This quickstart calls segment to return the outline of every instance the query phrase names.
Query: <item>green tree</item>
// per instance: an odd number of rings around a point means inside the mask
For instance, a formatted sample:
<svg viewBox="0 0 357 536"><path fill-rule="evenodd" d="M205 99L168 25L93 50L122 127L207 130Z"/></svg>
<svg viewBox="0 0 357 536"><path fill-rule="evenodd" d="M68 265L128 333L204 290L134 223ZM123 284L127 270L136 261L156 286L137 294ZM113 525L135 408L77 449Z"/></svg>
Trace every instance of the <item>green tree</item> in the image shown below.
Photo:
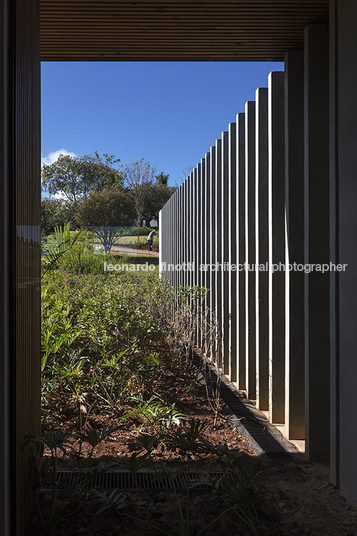
<svg viewBox="0 0 357 536"><path fill-rule="evenodd" d="M101 158L96 151L94 155L85 155L81 157L73 157L69 155L60 155L56 161L48 165L44 164L42 170L42 182L44 190L51 194L56 195L60 194L67 200L76 204L89 196L93 192L101 191L104 189L123 189L123 175L121 171L115 167L120 160L111 155L105 154Z"/></svg>
<svg viewBox="0 0 357 536"><path fill-rule="evenodd" d="M41 234L45 236L54 232L56 226L62 226L68 222L73 222L75 217L76 207L73 203L62 199L50 198L43 198L41 201Z"/></svg>
<svg viewBox="0 0 357 536"><path fill-rule="evenodd" d="M123 190L124 179L123 178L123 172L114 166L119 165L120 159L116 159L114 155L111 155L104 153L101 158L96 150L93 155L86 155L81 158L85 163L86 167L87 179L91 192L98 192L105 189L114 190Z"/></svg>
<svg viewBox="0 0 357 536"><path fill-rule="evenodd" d="M83 201L78 208L76 218L81 225L86 226L93 229L94 237L100 240L104 247L104 253L110 251L114 243L122 234L125 226L132 226L135 215L134 201L125 193L117 190L104 190L92 193L89 198Z"/></svg>
<svg viewBox="0 0 357 536"><path fill-rule="evenodd" d="M138 227L141 226L141 222L144 216L144 213L149 199L150 185L154 184L156 169L156 165L152 166L149 162L145 162L143 158L140 161L134 162L126 166L124 170L124 183L128 191L134 202L135 209L138 223Z"/></svg>
<svg viewBox="0 0 357 536"><path fill-rule="evenodd" d="M147 221L149 223L152 219L156 219L158 221L159 216L159 212L162 208L176 191L176 187L169 187L164 183L156 182L158 183L150 185L148 192L148 197L146 207L144 213L144 217Z"/></svg>
<svg viewBox="0 0 357 536"><path fill-rule="evenodd" d="M68 155L60 155L56 161L48 165L44 163L42 170L42 183L44 190L53 195L59 194L72 203L76 203L85 196L87 190L85 182L83 178L83 162L79 158Z"/></svg>
<svg viewBox="0 0 357 536"><path fill-rule="evenodd" d="M163 185L168 186L169 174L167 174L165 175L162 171L160 174L156 176L156 184L161 185Z"/></svg>

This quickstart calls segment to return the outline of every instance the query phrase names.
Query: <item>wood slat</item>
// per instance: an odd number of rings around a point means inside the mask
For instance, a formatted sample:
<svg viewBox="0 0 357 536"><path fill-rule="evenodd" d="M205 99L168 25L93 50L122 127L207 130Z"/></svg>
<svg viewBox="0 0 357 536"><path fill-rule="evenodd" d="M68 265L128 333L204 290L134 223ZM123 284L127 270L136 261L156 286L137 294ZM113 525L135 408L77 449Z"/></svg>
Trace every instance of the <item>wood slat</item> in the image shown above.
<svg viewBox="0 0 357 536"><path fill-rule="evenodd" d="M200 2L188 0L178 2L174 0L128 2L121 0L41 0L41 43L42 59L47 59L106 58L135 59L139 58L168 59L179 57L183 59L242 58L281 59L289 48L303 47L303 31L306 25L312 22L326 22L328 18L328 0L272 1L252 0L248 1L232 0L205 0Z"/></svg>
<svg viewBox="0 0 357 536"><path fill-rule="evenodd" d="M40 104L40 62L39 15L40 9L39 0L13 0L16 5L16 21L13 89L15 108L13 130L14 149L16 157L14 172L14 191L15 213L14 229L16 233L15 255L15 308L16 312L15 335L15 369L13 406L15 414L14 463L16 471L15 483L16 507L16 524L11 533L15 536L23 536L34 504L33 476L28 449L22 454L21 447L27 434L41 434L41 347L40 256L41 145L40 134L41 115Z"/></svg>

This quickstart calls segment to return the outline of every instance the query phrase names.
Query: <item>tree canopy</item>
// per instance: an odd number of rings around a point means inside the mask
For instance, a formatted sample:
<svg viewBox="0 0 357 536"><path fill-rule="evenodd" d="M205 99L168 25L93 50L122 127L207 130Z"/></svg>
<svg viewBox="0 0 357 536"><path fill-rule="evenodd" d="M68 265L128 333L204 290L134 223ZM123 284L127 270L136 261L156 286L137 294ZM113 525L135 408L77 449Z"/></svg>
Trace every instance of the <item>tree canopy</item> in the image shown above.
<svg viewBox="0 0 357 536"><path fill-rule="evenodd" d="M123 227L128 226L132 226L135 215L134 201L128 195L123 192L116 190L105 190L97 192L93 192L88 199L84 200L78 208L76 218L81 225L92 228L94 233L94 237L99 239L104 247L104 252L110 251L116 240L122 235Z"/></svg>
<svg viewBox="0 0 357 536"><path fill-rule="evenodd" d="M42 179L43 189L53 195L59 195L73 203L77 203L87 198L93 192L97 192L106 189L123 189L123 173L115 167L120 161L113 155L104 154L101 158L96 151L93 155L85 155L81 157L73 157L69 155L60 155L58 159L51 164L44 164L42 170Z"/></svg>
<svg viewBox="0 0 357 536"><path fill-rule="evenodd" d="M145 162L143 158L139 161L136 161L124 167L124 183L128 191L134 202L138 225L139 227L141 224L141 220L143 219L145 210L148 202L150 186L155 181L156 165L152 166L149 162Z"/></svg>
<svg viewBox="0 0 357 536"><path fill-rule="evenodd" d="M149 223L153 219L158 220L159 216L159 212L161 209L176 191L176 187L169 187L164 183L156 182L155 184L151 184L147 189L147 200L146 205L143 216Z"/></svg>
<svg viewBox="0 0 357 536"><path fill-rule="evenodd" d="M120 160L113 155L106 154L100 155L95 151L93 154L76 157L61 154L55 163L43 166L42 173L42 182L44 190L57 197L42 200L41 218L42 228L45 233L51 232L56 225L62 225L69 221L93 227L116 227L126 225L132 225L136 216L139 227L145 218L149 223L152 219L158 219L159 211L173 194L177 188L168 186L169 175L162 173L157 174L156 167L143 159L124 166L119 166ZM114 192L126 194L125 198L117 195L117 201L126 201L119 205L120 209L116 213L108 201L114 199ZM114 223L104 223L103 218L114 218ZM93 195L109 191L109 195L97 196ZM110 242L109 237L104 240Z"/></svg>
<svg viewBox="0 0 357 536"><path fill-rule="evenodd" d="M55 227L62 226L66 223L73 222L75 218L76 208L74 204L66 200L53 198L43 198L41 201L41 232L45 235L47 235L54 232Z"/></svg>
<svg viewBox="0 0 357 536"><path fill-rule="evenodd" d="M160 174L156 176L156 184L161 185L163 185L168 186L169 174L167 174L165 175L162 171Z"/></svg>

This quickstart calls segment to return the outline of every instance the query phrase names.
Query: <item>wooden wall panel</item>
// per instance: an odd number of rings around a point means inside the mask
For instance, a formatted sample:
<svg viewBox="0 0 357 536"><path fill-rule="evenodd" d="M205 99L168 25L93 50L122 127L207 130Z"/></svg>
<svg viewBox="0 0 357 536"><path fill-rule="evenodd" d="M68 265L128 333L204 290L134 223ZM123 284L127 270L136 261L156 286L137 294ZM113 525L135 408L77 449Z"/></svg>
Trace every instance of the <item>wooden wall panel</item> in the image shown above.
<svg viewBox="0 0 357 536"><path fill-rule="evenodd" d="M15 279L15 377L13 382L14 392L15 425L14 460L16 467L16 535L22 535L30 515L32 475L27 453L20 453L25 434L40 434L40 401L41 393L40 364L41 360L40 317L40 198L41 194L40 169L41 162L40 135L41 122L40 107L40 19L38 0L16 0L15 9L15 41L13 83L13 93L15 100L14 131L14 171L15 242L15 260L16 266Z"/></svg>
<svg viewBox="0 0 357 536"><path fill-rule="evenodd" d="M328 18L328 0L223 0L180 1L170 0L125 1L121 0L41 0L41 50L43 59L83 59L144 60L190 60L209 59L213 60L282 59L289 48L303 48L303 30L309 22L326 22Z"/></svg>
<svg viewBox="0 0 357 536"><path fill-rule="evenodd" d="M11 285L13 269L12 240L12 199L10 195L13 157L11 149L12 123L12 115L13 103L10 82L12 78L10 64L10 48L11 37L9 29L10 25L9 0L1 0L0 5L0 67L2 74L2 84L0 84L0 220L0 363L0 428L1 432L0 451L0 534L10 536L11 526L11 520L10 505L14 497L12 488L14 463L12 465L11 446L13 442L13 429L11 425L11 388L10 365L13 360L12 343L10 328L13 324L14 315L11 315L14 290L14 285Z"/></svg>

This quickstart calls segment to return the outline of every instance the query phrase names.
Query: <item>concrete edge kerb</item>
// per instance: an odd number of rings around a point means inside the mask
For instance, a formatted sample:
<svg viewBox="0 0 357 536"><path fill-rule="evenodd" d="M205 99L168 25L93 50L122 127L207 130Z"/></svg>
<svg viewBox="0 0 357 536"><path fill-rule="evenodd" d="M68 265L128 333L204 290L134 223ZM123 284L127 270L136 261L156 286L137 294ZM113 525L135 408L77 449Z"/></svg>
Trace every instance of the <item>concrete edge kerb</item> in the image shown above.
<svg viewBox="0 0 357 536"><path fill-rule="evenodd" d="M240 418L235 415L227 404L222 400L223 404L223 410L231 422L233 427L237 430L237 432L245 437L250 447L254 449L257 455L257 456L269 461L269 457L264 450L263 450L244 426Z"/></svg>
<svg viewBox="0 0 357 536"><path fill-rule="evenodd" d="M305 457L291 442L284 438L280 431L267 419L265 415L254 406L253 402L245 398L245 394L234 386L225 375L220 372L214 364L201 355L197 349L193 349L193 352L209 369L230 390L234 392L247 411L251 414L251 418L261 424L263 428L267 430L274 439L281 447L285 452L291 456L292 460L299 461L306 461ZM224 399L220 396L220 401L224 412L230 420L234 428L247 439L248 443L255 451L258 457L261 457L266 460L272 459L261 447L255 440L244 425L241 418L235 414ZM195 370L199 383L206 384L204 376L197 366L193 362L192 357L189 361L190 366Z"/></svg>
<svg viewBox="0 0 357 536"><path fill-rule="evenodd" d="M302 453L296 448L294 444L287 440L275 426L267 419L265 415L256 408L251 401L245 398L243 393L237 389L235 387L225 376L221 374L221 381L230 389L236 391L240 401L251 414L253 418L261 424L290 456L297 461L306 461L306 459ZM235 415L223 399L222 400L231 417L232 423L240 434L241 433L245 437L252 448L256 451L258 456L262 456L266 459L270 459L269 455L261 448L248 431L238 416Z"/></svg>

